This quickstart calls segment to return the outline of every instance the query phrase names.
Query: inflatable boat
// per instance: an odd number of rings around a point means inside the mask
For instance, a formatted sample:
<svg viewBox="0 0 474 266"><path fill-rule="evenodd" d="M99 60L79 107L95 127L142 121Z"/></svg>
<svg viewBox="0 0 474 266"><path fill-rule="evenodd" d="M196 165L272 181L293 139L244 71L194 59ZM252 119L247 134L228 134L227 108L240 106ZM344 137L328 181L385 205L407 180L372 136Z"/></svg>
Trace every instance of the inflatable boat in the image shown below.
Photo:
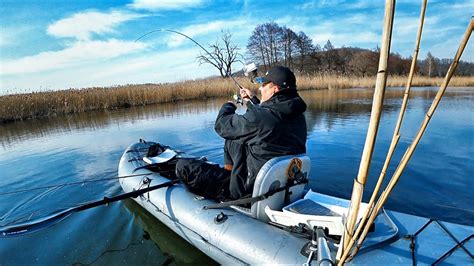
<svg viewBox="0 0 474 266"><path fill-rule="evenodd" d="M275 158L267 162L260 171L256 179L252 197L257 200L243 206L233 205L229 206L197 195L188 190L180 183L146 193L133 199L140 205L160 221L181 237L216 261L222 264L334 264L343 231L345 218L350 201L314 192L306 188L307 182L292 182L289 176L293 165L297 165L297 171L304 180L310 177L311 161L309 157L303 154ZM377 217L367 238L357 255L346 264L410 264L415 263L428 264L449 263L465 265L474 263L473 256L473 227L443 222L387 210L383 210ZM118 170L123 191L128 192L165 183L176 178L174 168L176 161L190 156L164 145L140 140L126 149L121 158ZM162 150L150 157L149 149L158 145ZM368 206L362 205L361 212Z"/></svg>

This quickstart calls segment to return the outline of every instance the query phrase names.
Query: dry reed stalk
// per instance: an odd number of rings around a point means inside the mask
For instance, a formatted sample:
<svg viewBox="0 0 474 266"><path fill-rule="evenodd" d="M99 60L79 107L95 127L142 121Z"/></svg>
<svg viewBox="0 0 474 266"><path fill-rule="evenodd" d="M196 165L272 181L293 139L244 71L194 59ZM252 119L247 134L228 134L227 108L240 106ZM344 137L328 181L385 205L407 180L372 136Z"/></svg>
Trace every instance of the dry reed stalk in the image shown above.
<svg viewBox="0 0 474 266"><path fill-rule="evenodd" d="M444 94L445 91L455 71L459 61L474 28L474 18L471 19L463 38L459 46L453 61L450 66L443 82L438 91L436 96L431 105L414 139L407 149L387 186L382 193L377 202L366 224L372 224L391 193L398 182L400 177L405 169L425 131ZM366 226L357 242L355 253L359 250L367 235L370 226Z"/></svg>
<svg viewBox="0 0 474 266"><path fill-rule="evenodd" d="M363 189L365 185L372 157L382 111L384 95L387 77L387 66L389 57L395 7L395 0L386 0L385 5L385 9L383 31L377 76L369 125L357 177L354 181L353 190L351 198L351 205L348 211L347 219L344 226L345 228L341 244L338 251L337 257L339 266L343 264L345 260L339 260L343 254L347 253L348 246L352 240L354 227L356 222L363 193Z"/></svg>
<svg viewBox="0 0 474 266"><path fill-rule="evenodd" d="M363 228L372 226L366 223L369 215L373 208L374 203L382 184L387 170L397 145L400 138L400 129L406 109L412 81L414 76L417 59L419 50L424 22L427 0L423 0L422 3L420 15L420 21L416 41L409 74L404 94L402 103L390 145L383 167L368 204L368 206L354 234L344 252L341 258L342 262L346 261L356 240L357 240ZM357 248L351 253L350 258L356 255L358 248Z"/></svg>

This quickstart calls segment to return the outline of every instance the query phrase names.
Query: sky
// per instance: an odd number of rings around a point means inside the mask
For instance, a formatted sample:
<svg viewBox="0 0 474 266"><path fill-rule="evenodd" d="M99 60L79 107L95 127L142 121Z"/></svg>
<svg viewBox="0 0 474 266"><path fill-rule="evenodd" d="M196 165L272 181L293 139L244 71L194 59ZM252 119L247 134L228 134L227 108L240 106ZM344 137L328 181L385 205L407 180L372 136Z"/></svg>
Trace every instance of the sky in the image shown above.
<svg viewBox="0 0 474 266"><path fill-rule="evenodd" d="M25 92L133 84L173 82L218 75L218 71L208 65L200 65L196 58L202 50L190 41L170 32L155 32L135 41L144 34L153 30L168 29L181 32L191 37L204 46L214 43L219 39L223 31L230 31L233 42L241 48L240 52L245 55L245 48L250 36L257 25L273 21L296 32L303 31L317 44L323 46L329 39L335 47L349 46L372 49L380 45L384 10L384 0L355 0L351 1L333 0L304 1L276 0L272 1L260 0L167 0L163 1L141 0L118 1L96 0L0 0L0 94L20 93ZM452 58L474 12L474 0L433 0L428 3L419 59L425 58L428 51L438 58ZM413 54L422 0L398 0L396 7L391 50L407 57ZM472 39L461 60L474 62ZM238 70L242 67L238 62L233 68Z"/></svg>

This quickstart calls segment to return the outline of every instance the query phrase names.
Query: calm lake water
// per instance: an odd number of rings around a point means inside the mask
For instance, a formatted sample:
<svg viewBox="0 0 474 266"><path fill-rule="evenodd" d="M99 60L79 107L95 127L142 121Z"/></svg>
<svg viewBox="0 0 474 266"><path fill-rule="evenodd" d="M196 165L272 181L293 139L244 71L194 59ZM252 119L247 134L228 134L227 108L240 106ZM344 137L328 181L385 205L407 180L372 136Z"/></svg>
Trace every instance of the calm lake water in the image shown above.
<svg viewBox="0 0 474 266"><path fill-rule="evenodd" d="M9 191L116 176L118 162L124 149L140 138L161 142L194 155L204 155L213 161L223 163L223 142L213 130L214 119L220 107L227 99L207 100L141 107L111 111L94 112L0 125L0 226L27 217L39 217L57 209L122 193L119 183L114 180L4 195ZM25 236L0 240L0 265L39 264L183 264L189 263L209 264L214 262L173 233L132 201L128 200L74 214L62 222L46 230ZM386 206L389 209L451 222L474 225L474 106L474 90L455 88L447 91L413 157ZM365 89L301 92L309 107L306 113L308 128L307 150L312 162L310 184L313 190L340 197L349 198L352 190L353 179L357 174L370 114L372 92ZM373 161L364 199L368 200L383 163L397 118L403 92L402 88L390 88L387 94ZM403 153L411 142L437 91L433 88L414 88L403 125L400 143L388 173L390 177Z"/></svg>

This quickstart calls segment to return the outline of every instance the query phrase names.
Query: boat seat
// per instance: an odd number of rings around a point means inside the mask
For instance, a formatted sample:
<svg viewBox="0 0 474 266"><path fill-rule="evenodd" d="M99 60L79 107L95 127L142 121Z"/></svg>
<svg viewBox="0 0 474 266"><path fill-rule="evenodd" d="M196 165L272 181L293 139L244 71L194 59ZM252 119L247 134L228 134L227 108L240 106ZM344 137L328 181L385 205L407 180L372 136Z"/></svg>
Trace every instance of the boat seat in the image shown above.
<svg viewBox="0 0 474 266"><path fill-rule="evenodd" d="M266 162L262 167L257 175L254 185L252 197L257 197L269 191L286 185L288 178L287 171L293 159L296 158L300 159L302 163L301 168L301 172L307 177L309 177L311 166L310 158L304 154L298 155L291 155L276 157ZM266 222L270 221L264 210L266 206L273 210L280 210L285 206L293 202L302 198L305 190L305 184L300 184L290 188L289 201L285 203L285 191L279 192L263 200L253 203L250 208L246 208L234 206L234 209L242 213L244 213L257 219Z"/></svg>

